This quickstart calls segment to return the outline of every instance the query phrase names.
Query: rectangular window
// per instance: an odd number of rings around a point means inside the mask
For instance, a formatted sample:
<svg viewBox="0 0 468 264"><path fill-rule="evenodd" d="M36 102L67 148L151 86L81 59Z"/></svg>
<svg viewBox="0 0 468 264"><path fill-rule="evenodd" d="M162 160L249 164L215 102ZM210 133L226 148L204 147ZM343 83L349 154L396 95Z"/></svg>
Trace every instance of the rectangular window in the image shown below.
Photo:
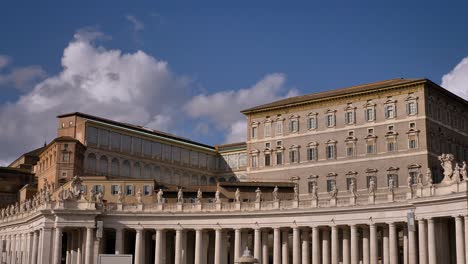
<svg viewBox="0 0 468 264"><path fill-rule="evenodd" d="M122 146L122 150L123 152L127 152L130 153L131 151L131 146L132 146L131 142L131 138L130 136L122 135L121 138Z"/></svg>
<svg viewBox="0 0 468 264"><path fill-rule="evenodd" d="M111 185L111 195L117 195L119 190L119 185Z"/></svg>
<svg viewBox="0 0 468 264"><path fill-rule="evenodd" d="M265 166L270 166L271 164L271 158L270 154L265 154Z"/></svg>
<svg viewBox="0 0 468 264"><path fill-rule="evenodd" d="M416 115L417 113L417 103L415 102L408 102L407 105L407 114L410 115Z"/></svg>
<svg viewBox="0 0 468 264"><path fill-rule="evenodd" d="M335 115L333 114L328 114L327 117L326 121L327 127L331 127L335 126Z"/></svg>
<svg viewBox="0 0 468 264"><path fill-rule="evenodd" d="M102 193L104 192L104 188L103 185L93 185L92 192L96 194L98 193Z"/></svg>
<svg viewBox="0 0 468 264"><path fill-rule="evenodd" d="M308 160L313 161L317 160L317 148L313 147L311 148L309 148L308 151Z"/></svg>
<svg viewBox="0 0 468 264"><path fill-rule="evenodd" d="M252 167L255 168L258 166L258 158L257 156L253 156L251 157Z"/></svg>
<svg viewBox="0 0 468 264"><path fill-rule="evenodd" d="M148 196L152 194L153 193L153 189L152 185L144 185L143 191L143 195Z"/></svg>
<svg viewBox="0 0 468 264"><path fill-rule="evenodd" d="M276 155L276 164L278 165L282 165L283 163L283 153L281 152L277 152Z"/></svg>
<svg viewBox="0 0 468 264"><path fill-rule="evenodd" d="M418 173L417 171L411 171L410 170L409 175L411 179L411 184L413 185L417 183L417 179Z"/></svg>
<svg viewBox="0 0 468 264"><path fill-rule="evenodd" d="M368 142L367 145L367 154L374 154L376 150L375 149L375 143L373 142Z"/></svg>
<svg viewBox="0 0 468 264"><path fill-rule="evenodd" d="M416 139L412 138L410 138L409 141L409 148L412 149L416 149L417 147L417 143Z"/></svg>
<svg viewBox="0 0 468 264"><path fill-rule="evenodd" d="M317 118L315 117L310 117L308 120L308 129L317 129Z"/></svg>
<svg viewBox="0 0 468 264"><path fill-rule="evenodd" d="M276 135L282 135L283 133L283 122L281 121L277 121L276 124Z"/></svg>
<svg viewBox="0 0 468 264"><path fill-rule="evenodd" d="M264 128L264 137L270 137L271 135L271 123L265 123Z"/></svg>
<svg viewBox="0 0 468 264"><path fill-rule="evenodd" d="M316 181L314 180L310 181L308 183L308 192L311 193L312 193L313 187L317 185Z"/></svg>
<svg viewBox="0 0 468 264"><path fill-rule="evenodd" d="M66 152L62 153L62 161L65 162L69 162L70 158L70 154L69 152Z"/></svg>
<svg viewBox="0 0 468 264"><path fill-rule="evenodd" d="M410 130L411 129L415 129L416 127L416 126L415 122L410 122L409 125Z"/></svg>
<svg viewBox="0 0 468 264"><path fill-rule="evenodd" d="M277 141L276 144L277 147L281 147L282 145L282 141Z"/></svg>
<svg viewBox="0 0 468 264"><path fill-rule="evenodd" d="M334 187L336 184L336 180L334 179L328 179L327 182L327 192L331 192L334 188Z"/></svg>
<svg viewBox="0 0 468 264"><path fill-rule="evenodd" d="M349 111L345 113L345 120L346 124L354 124L355 120L354 122L355 119L354 117L354 113L353 111Z"/></svg>
<svg viewBox="0 0 468 264"><path fill-rule="evenodd" d="M386 106L385 107L385 116L387 119L390 118L394 118L395 116L395 106L393 105L388 105Z"/></svg>
<svg viewBox="0 0 468 264"><path fill-rule="evenodd" d="M374 129L372 128L368 128L368 134L370 135L374 134Z"/></svg>
<svg viewBox="0 0 468 264"><path fill-rule="evenodd" d="M354 156L355 151L353 150L355 149L354 146L355 145L348 145L347 148L347 156L350 157Z"/></svg>
<svg viewBox="0 0 468 264"><path fill-rule="evenodd" d="M387 151L390 152L394 152L396 150L396 146L395 142L391 141L389 142L387 142Z"/></svg>
<svg viewBox="0 0 468 264"><path fill-rule="evenodd" d="M111 132L110 136L111 144L111 148L114 150L119 150L120 152L121 141L121 137L119 133Z"/></svg>
<svg viewBox="0 0 468 264"><path fill-rule="evenodd" d="M133 195L134 195L134 186L132 185L126 185L125 188L125 194L130 196Z"/></svg>
<svg viewBox="0 0 468 264"><path fill-rule="evenodd" d="M290 153L290 161L291 163L295 163L299 162L298 155L298 150L291 150Z"/></svg>
<svg viewBox="0 0 468 264"><path fill-rule="evenodd" d="M266 144L265 142L265 147L266 149L270 149L271 147L271 145L268 141Z"/></svg>
<svg viewBox="0 0 468 264"><path fill-rule="evenodd" d="M394 125L389 125L388 128L389 131L394 131Z"/></svg>
<svg viewBox="0 0 468 264"><path fill-rule="evenodd" d="M369 176L367 176L367 188L371 187L370 186L371 179L373 179L375 186L379 186L377 184L377 177L373 175Z"/></svg>
<svg viewBox="0 0 468 264"><path fill-rule="evenodd" d="M375 119L375 112L373 108L369 108L365 110L365 113L366 121L374 121Z"/></svg>
<svg viewBox="0 0 468 264"><path fill-rule="evenodd" d="M350 186L352 182L354 179L355 178L346 178L347 190L349 191L350 190Z"/></svg>
<svg viewBox="0 0 468 264"><path fill-rule="evenodd" d="M109 146L109 131L103 129L99 129L98 133L98 137L99 145L105 147Z"/></svg>
<svg viewBox="0 0 468 264"><path fill-rule="evenodd" d="M257 127L252 127L251 133L252 139L256 139L257 137Z"/></svg>
<svg viewBox="0 0 468 264"><path fill-rule="evenodd" d="M98 129L94 127L90 126L87 126L86 129L86 143L90 145L96 145L98 142Z"/></svg>
<svg viewBox="0 0 468 264"><path fill-rule="evenodd" d="M336 150L335 145L330 145L326 146L326 153L327 159L335 159L336 155Z"/></svg>
<svg viewBox="0 0 468 264"><path fill-rule="evenodd" d="M298 120L291 120L290 123L290 131L293 132L298 132L299 128L299 125Z"/></svg>

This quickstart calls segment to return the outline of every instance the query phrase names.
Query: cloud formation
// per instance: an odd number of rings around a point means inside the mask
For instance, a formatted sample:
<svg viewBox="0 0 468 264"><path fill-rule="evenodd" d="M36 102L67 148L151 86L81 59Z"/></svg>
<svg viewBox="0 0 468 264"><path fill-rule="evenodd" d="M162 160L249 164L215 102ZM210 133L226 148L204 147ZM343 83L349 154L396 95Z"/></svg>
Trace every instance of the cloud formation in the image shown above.
<svg viewBox="0 0 468 264"><path fill-rule="evenodd" d="M10 61L10 57L5 55L0 54L0 70L8 65Z"/></svg>
<svg viewBox="0 0 468 264"><path fill-rule="evenodd" d="M468 57L466 57L448 73L443 76L441 86L447 89L457 95L468 101Z"/></svg>
<svg viewBox="0 0 468 264"><path fill-rule="evenodd" d="M253 106L297 95L298 93L296 89L290 89L285 86L286 76L280 73L274 73L266 76L254 85L248 88L237 90L224 91L215 93L208 95L203 94L194 97L186 104L184 108L188 115L194 118L203 118L219 129L228 131L226 138L226 142L236 142L245 140L246 130L246 124L245 117L239 111Z"/></svg>
<svg viewBox="0 0 468 264"><path fill-rule="evenodd" d="M17 68L14 68L8 73L3 72L4 69L11 64L11 58L8 56L0 54L0 86L5 86L9 85L23 91L31 87L33 84L42 79L46 76L46 74L42 67L35 65Z"/></svg>
<svg viewBox="0 0 468 264"><path fill-rule="evenodd" d="M127 15L125 18L132 24L134 31L142 31L144 28L144 23L135 17L136 16L131 15Z"/></svg>

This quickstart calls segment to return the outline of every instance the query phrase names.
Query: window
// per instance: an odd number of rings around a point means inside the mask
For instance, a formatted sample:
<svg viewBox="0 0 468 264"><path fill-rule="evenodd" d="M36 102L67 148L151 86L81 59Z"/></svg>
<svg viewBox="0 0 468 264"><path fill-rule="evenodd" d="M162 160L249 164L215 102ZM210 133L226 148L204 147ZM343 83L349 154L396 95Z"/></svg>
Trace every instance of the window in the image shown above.
<svg viewBox="0 0 468 264"><path fill-rule="evenodd" d="M252 127L251 133L252 139L256 139L257 137L257 127Z"/></svg>
<svg viewBox="0 0 468 264"><path fill-rule="evenodd" d="M282 135L283 133L283 121L279 120L276 123L276 135Z"/></svg>
<svg viewBox="0 0 468 264"><path fill-rule="evenodd" d="M265 142L265 147L266 149L270 149L271 145L271 143L267 142L266 144Z"/></svg>
<svg viewBox="0 0 468 264"><path fill-rule="evenodd" d="M315 147L310 147L308 150L308 160L311 161L316 161L317 159L317 148Z"/></svg>
<svg viewBox="0 0 468 264"><path fill-rule="evenodd" d="M276 164L278 165L282 165L283 163L283 152L277 152L276 155Z"/></svg>
<svg viewBox="0 0 468 264"><path fill-rule="evenodd" d="M152 185L144 185L143 190L143 195L148 196L152 194L153 190L153 189Z"/></svg>
<svg viewBox="0 0 468 264"><path fill-rule="evenodd" d="M417 141L415 137L410 137L409 140L409 148L412 149L416 149L417 147Z"/></svg>
<svg viewBox="0 0 468 264"><path fill-rule="evenodd" d="M377 187L377 177L374 175L370 175L368 176L367 177L367 188L371 187L370 186L370 182L373 180L376 187Z"/></svg>
<svg viewBox="0 0 468 264"><path fill-rule="evenodd" d="M317 117L315 116L311 117L309 117L308 122L308 129L317 129Z"/></svg>
<svg viewBox="0 0 468 264"><path fill-rule="evenodd" d="M369 108L365 110L365 113L366 121L375 121L375 109L373 108Z"/></svg>
<svg viewBox="0 0 468 264"><path fill-rule="evenodd" d="M73 125L73 121L69 121L69 126L71 127Z"/></svg>
<svg viewBox="0 0 468 264"><path fill-rule="evenodd" d="M348 135L349 137L353 137L354 135L354 131L348 131Z"/></svg>
<svg viewBox="0 0 468 264"><path fill-rule="evenodd" d="M295 163L299 162L299 154L297 149L293 149L291 150L290 151L290 163Z"/></svg>
<svg viewBox="0 0 468 264"><path fill-rule="evenodd" d="M336 185L336 180L334 179L328 179L327 182L327 192L331 192L334 188Z"/></svg>
<svg viewBox="0 0 468 264"><path fill-rule="evenodd" d="M251 162L252 164L251 163L252 168L256 168L258 165L258 157L255 155L251 157Z"/></svg>
<svg viewBox="0 0 468 264"><path fill-rule="evenodd" d="M394 130L394 125L389 125L388 128L388 130L393 132Z"/></svg>
<svg viewBox="0 0 468 264"><path fill-rule="evenodd" d="M393 183L393 187L395 187L395 188L399 186L398 181L398 174L392 173L391 173L387 175L387 186L390 187L390 179L392 179Z"/></svg>
<svg viewBox="0 0 468 264"><path fill-rule="evenodd" d="M385 117L388 119L394 118L395 116L395 106L393 105L386 105L385 108Z"/></svg>
<svg viewBox="0 0 468 264"><path fill-rule="evenodd" d="M354 124L355 122L355 112L353 111L349 111L345 113L345 120L346 124Z"/></svg>
<svg viewBox="0 0 468 264"><path fill-rule="evenodd" d="M416 115L417 113L417 103L414 101L412 101L407 103L407 114L410 115Z"/></svg>
<svg viewBox="0 0 468 264"><path fill-rule="evenodd" d="M70 158L70 154L69 152L66 152L62 153L62 161L65 162L69 162Z"/></svg>
<svg viewBox="0 0 468 264"><path fill-rule="evenodd" d="M347 178L346 179L347 190L349 191L351 190L350 187L352 182L354 181L354 185L355 183L355 178L349 177ZM356 187L357 186L353 187L356 188Z"/></svg>
<svg viewBox="0 0 468 264"><path fill-rule="evenodd" d="M314 186L317 186L317 184L316 180L311 180L313 181L309 181L308 184L308 192L311 193L312 193Z"/></svg>
<svg viewBox="0 0 468 264"><path fill-rule="evenodd" d="M396 145L394 141L393 140L388 142L387 143L387 152L392 152L396 151Z"/></svg>
<svg viewBox="0 0 468 264"><path fill-rule="evenodd" d="M374 129L372 128L368 128L368 133L369 135L373 135L374 133Z"/></svg>
<svg viewBox="0 0 468 264"><path fill-rule="evenodd" d="M65 124L66 123L62 122L61 127L64 128L65 128Z"/></svg>
<svg viewBox="0 0 468 264"><path fill-rule="evenodd" d="M326 123L327 127L331 127L335 126L335 115L333 114L327 114L326 121Z"/></svg>
<svg viewBox="0 0 468 264"><path fill-rule="evenodd" d="M264 128L264 137L270 137L271 135L271 123L267 122L269 123L265 123Z"/></svg>
<svg viewBox="0 0 468 264"><path fill-rule="evenodd" d="M132 185L126 185L125 188L125 194L130 196L133 195L134 195L134 186Z"/></svg>
<svg viewBox="0 0 468 264"><path fill-rule="evenodd" d="M334 145L327 145L326 148L326 155L327 159L335 159L336 157L336 146Z"/></svg>
<svg viewBox="0 0 468 264"><path fill-rule="evenodd" d="M367 154L374 154L376 151L375 146L375 142L373 141L368 141L367 144Z"/></svg>
<svg viewBox="0 0 468 264"><path fill-rule="evenodd" d="M414 170L413 170L409 172L409 175L411 179L411 184L413 185L417 183L418 171Z"/></svg>
<svg viewBox="0 0 468 264"><path fill-rule="evenodd" d="M409 125L410 130L411 129L415 129L416 127L416 126L415 122L410 122Z"/></svg>
<svg viewBox="0 0 468 264"><path fill-rule="evenodd" d="M111 195L117 195L119 191L119 187L121 186L118 185L111 185Z"/></svg>
<svg viewBox="0 0 468 264"><path fill-rule="evenodd" d="M281 147L282 145L282 141L277 141L276 144L277 147Z"/></svg>
<svg viewBox="0 0 468 264"><path fill-rule="evenodd" d="M104 191L104 186L102 185L93 185L92 192L96 194L99 193L103 193Z"/></svg>
<svg viewBox="0 0 468 264"><path fill-rule="evenodd" d="M299 124L298 120L294 119L295 120L291 120L290 123L290 132L298 132L299 130Z"/></svg>
<svg viewBox="0 0 468 264"><path fill-rule="evenodd" d="M346 152L348 157L356 156L355 155L355 145L353 144L348 144L347 147Z"/></svg>
<svg viewBox="0 0 468 264"><path fill-rule="evenodd" d="M271 156L268 152L266 155L265 153L265 166L270 166L271 164Z"/></svg>

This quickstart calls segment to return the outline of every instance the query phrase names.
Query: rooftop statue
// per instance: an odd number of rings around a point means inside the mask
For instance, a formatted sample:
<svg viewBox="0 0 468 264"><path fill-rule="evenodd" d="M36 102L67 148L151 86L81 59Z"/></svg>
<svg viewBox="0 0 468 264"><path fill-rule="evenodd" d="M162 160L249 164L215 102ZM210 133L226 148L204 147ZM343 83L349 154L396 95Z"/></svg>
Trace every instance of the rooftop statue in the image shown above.
<svg viewBox="0 0 468 264"><path fill-rule="evenodd" d="M163 193L162 189L159 189L158 193L157 194L157 202L158 204L163 203Z"/></svg>
<svg viewBox="0 0 468 264"><path fill-rule="evenodd" d="M240 192L239 188L237 188L235 194L235 200L238 204L240 201Z"/></svg>
<svg viewBox="0 0 468 264"><path fill-rule="evenodd" d="M272 193L273 197L273 200L276 201L278 200L278 188L276 185Z"/></svg>
<svg viewBox="0 0 468 264"><path fill-rule="evenodd" d="M453 173L453 165L452 163L454 159L454 156L451 154L443 154L437 158L439 159L439 160L444 171L443 173L444 175L442 182L447 183L449 183L453 181L453 177L452 179Z"/></svg>

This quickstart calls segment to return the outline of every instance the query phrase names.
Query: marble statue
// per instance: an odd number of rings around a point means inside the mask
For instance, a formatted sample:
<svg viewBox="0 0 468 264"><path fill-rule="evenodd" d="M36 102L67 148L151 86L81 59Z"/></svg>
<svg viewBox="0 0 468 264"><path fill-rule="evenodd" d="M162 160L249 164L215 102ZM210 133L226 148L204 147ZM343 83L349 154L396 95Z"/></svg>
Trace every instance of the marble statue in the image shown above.
<svg viewBox="0 0 468 264"><path fill-rule="evenodd" d="M453 170L453 166L452 162L454 158L455 157L451 154L442 154L442 155L438 157L438 158L441 163L442 168L443 166L444 173L443 171L444 177L442 181L443 182L452 182Z"/></svg>
<svg viewBox="0 0 468 264"><path fill-rule="evenodd" d="M294 186L294 200L298 201L299 199L299 195L298 186L296 183Z"/></svg>
<svg viewBox="0 0 468 264"><path fill-rule="evenodd" d="M80 197L81 193L82 180L77 176L74 176L71 182L71 187L70 191L72 195L73 198L77 199Z"/></svg>
<svg viewBox="0 0 468 264"><path fill-rule="evenodd" d="M260 189L261 188L257 188L255 192L256 192L256 197L255 201L258 202L262 201L261 200L262 193Z"/></svg>
<svg viewBox="0 0 468 264"><path fill-rule="evenodd" d="M352 178L350 183L349 190L353 196L356 196L356 191L355 180L356 179Z"/></svg>
<svg viewBox="0 0 468 264"><path fill-rule="evenodd" d="M393 177L390 177L388 183L388 188L390 192L393 192L394 190L394 181Z"/></svg>
<svg viewBox="0 0 468 264"><path fill-rule="evenodd" d="M312 190L311 194L312 192L312 197L315 199L319 198L318 197L318 192L316 184L313 184L312 186Z"/></svg>
<svg viewBox="0 0 468 264"><path fill-rule="evenodd" d="M430 168L427 168L426 173L426 183L430 185L432 185L432 173Z"/></svg>
<svg viewBox="0 0 468 264"><path fill-rule="evenodd" d="M332 188L330 192L331 198L334 199L332 198L337 198L338 190L335 184L332 186Z"/></svg>
<svg viewBox="0 0 468 264"><path fill-rule="evenodd" d="M373 178L371 178L369 184L369 193L374 194L376 190L376 186L375 181Z"/></svg>
<svg viewBox="0 0 468 264"><path fill-rule="evenodd" d="M417 176L417 184L421 186L423 185L423 176L422 172L419 172Z"/></svg>
<svg viewBox="0 0 468 264"><path fill-rule="evenodd" d="M467 165L465 161L463 161L461 169L461 174L464 180L468 180L468 172Z"/></svg>
<svg viewBox="0 0 468 264"><path fill-rule="evenodd" d="M122 203L123 201L122 187L120 185L117 193L117 201L118 203Z"/></svg>
<svg viewBox="0 0 468 264"><path fill-rule="evenodd" d="M197 192L197 202L201 202L202 197L203 195L201 189L199 188Z"/></svg>
<svg viewBox="0 0 468 264"><path fill-rule="evenodd" d="M182 188L179 188L177 196L177 202L179 203L183 203L183 195Z"/></svg>
<svg viewBox="0 0 468 264"><path fill-rule="evenodd" d="M162 189L159 189L158 193L157 194L157 202L158 204L163 203L163 193Z"/></svg>
<svg viewBox="0 0 468 264"><path fill-rule="evenodd" d="M215 202L220 202L221 200L220 199L220 195L219 186L216 190L215 195Z"/></svg>
<svg viewBox="0 0 468 264"><path fill-rule="evenodd" d="M239 203L240 201L240 192L239 188L237 188L235 194L235 202Z"/></svg>
<svg viewBox="0 0 468 264"><path fill-rule="evenodd" d="M140 188L139 188L136 195L137 202L138 204L142 204L142 193Z"/></svg>
<svg viewBox="0 0 468 264"><path fill-rule="evenodd" d="M96 203L101 204L103 203L103 193L99 191L95 196Z"/></svg>
<svg viewBox="0 0 468 264"><path fill-rule="evenodd" d="M458 163L455 163L455 167L453 171L453 176L452 178L454 182L460 182L461 176L461 172L460 174L461 169L462 168L460 168Z"/></svg>
<svg viewBox="0 0 468 264"><path fill-rule="evenodd" d="M275 201L279 200L278 199L278 188L276 185L272 193L273 199Z"/></svg>

